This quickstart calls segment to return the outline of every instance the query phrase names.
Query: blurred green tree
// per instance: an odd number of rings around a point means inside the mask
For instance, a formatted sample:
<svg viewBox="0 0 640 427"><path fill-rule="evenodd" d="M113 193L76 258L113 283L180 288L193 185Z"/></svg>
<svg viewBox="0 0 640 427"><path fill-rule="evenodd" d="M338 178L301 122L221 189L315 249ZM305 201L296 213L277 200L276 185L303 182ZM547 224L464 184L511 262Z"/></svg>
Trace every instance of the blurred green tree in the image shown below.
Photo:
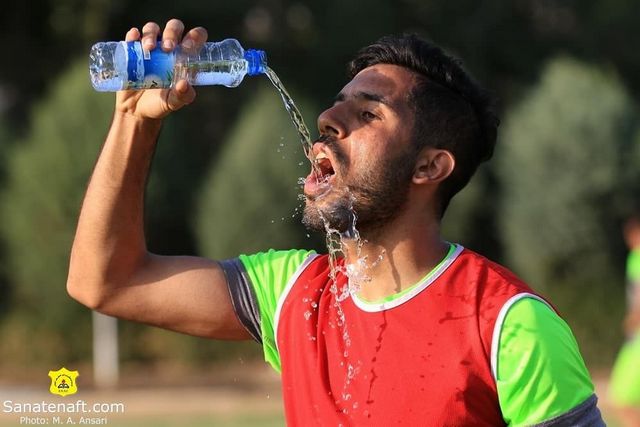
<svg viewBox="0 0 640 427"><path fill-rule="evenodd" d="M491 169L491 163L481 166L468 185L453 198L442 221L443 235L447 240L461 244L467 248L482 252L482 254L492 259L498 259L501 255L501 245L499 234L495 229L495 207L500 194L496 191L496 179ZM477 224L482 224L481 228Z"/></svg>
<svg viewBox="0 0 640 427"><path fill-rule="evenodd" d="M0 196L0 231L5 259L2 270L7 279L0 288L4 311L0 331L0 360L12 361L12 369L17 362L30 367L87 359L91 353L91 324L89 311L69 298L65 289L69 254L82 198L101 144L105 138L113 108L114 96L95 92L89 83L85 61L78 61L53 84L47 97L33 109L30 119L33 125L24 139L9 147L3 146L0 154L6 161L6 184ZM190 250L190 244L174 240L176 247L172 248L162 235L190 235L185 225L194 185L201 170L194 158L209 151L206 140L186 149L176 141L189 126L184 120L186 116L179 114L167 121L159 145L147 199L148 232L154 251L179 253ZM140 325L128 324L121 327L122 359L148 362L173 359L202 363L235 354L211 341L179 336L171 333L159 334L155 329ZM189 151L189 155L177 155L182 151ZM239 345L236 353L246 347ZM154 345L141 345L150 342Z"/></svg>
<svg viewBox="0 0 640 427"><path fill-rule="evenodd" d="M300 222L301 202L297 197L302 191L296 182L299 177L305 177L311 168L304 155L297 133L274 87L263 87L257 92L241 114L204 182L198 210L196 214L196 232L201 250L205 255L218 259L236 256L241 253L250 253L274 248L278 249L318 247L318 241L307 234ZM299 108L313 118L314 108L302 96L294 96Z"/></svg>
<svg viewBox="0 0 640 427"><path fill-rule="evenodd" d="M67 295L65 289L69 252L82 196L101 142L106 134L108 121L96 122L96 117L110 117L114 98L95 93L88 83L85 62L75 64L55 83L47 97L33 109L31 119L33 126L25 138L12 146L7 153L6 186L1 196L0 211L0 230L5 247L5 269L12 291L10 311L16 316L29 336L49 336L41 340L28 340L29 349L21 357L49 358L53 360L63 355L73 358L86 353L90 347L89 333L90 329L89 312L72 301ZM67 340L64 335L71 332L82 339ZM12 330L12 320L3 329ZM69 360L62 356L59 360Z"/></svg>
<svg viewBox="0 0 640 427"><path fill-rule="evenodd" d="M623 247L620 232L620 222L626 210L640 194L640 121L636 107L615 74L562 56L550 62L545 68L540 81L508 115L500 142L497 163L503 195L500 221L505 252L509 264L536 288L552 295L559 306L568 306L578 330L590 342L611 343L611 327L615 331L622 305Z"/></svg>

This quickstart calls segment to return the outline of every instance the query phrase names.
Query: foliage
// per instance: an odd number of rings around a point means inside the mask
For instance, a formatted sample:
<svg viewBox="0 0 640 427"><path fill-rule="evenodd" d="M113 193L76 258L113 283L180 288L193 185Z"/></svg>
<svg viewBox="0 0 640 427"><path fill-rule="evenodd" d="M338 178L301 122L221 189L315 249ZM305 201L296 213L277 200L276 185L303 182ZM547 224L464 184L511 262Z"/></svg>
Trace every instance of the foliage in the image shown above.
<svg viewBox="0 0 640 427"><path fill-rule="evenodd" d="M309 173L309 164L305 158L295 129L274 87L262 87L242 112L214 166L204 182L196 223L200 246L204 254L218 259L236 256L241 253L250 253L274 248L285 249L298 247L305 248L315 244L306 234L300 223L301 202L297 198L301 191L295 180ZM312 108L301 96L295 96L300 111L311 112Z"/></svg>
<svg viewBox="0 0 640 427"><path fill-rule="evenodd" d="M37 331L43 335L57 331L72 331L79 336L87 336L88 312L70 299L65 291L69 252L82 196L99 147L97 142L105 138L107 121L96 121L96 117L109 117L114 98L96 93L88 85L85 64L77 63L57 81L48 97L33 109L31 131L11 149L7 159L7 178L6 187L2 194L0 230L5 245L6 273L13 287L12 308L21 313L16 321L31 334ZM32 355L37 358L39 345L58 343L43 350L41 355L70 354L77 356L79 346L85 354L89 344L82 341L67 341L57 333L46 340L30 341Z"/></svg>
<svg viewBox="0 0 640 427"><path fill-rule="evenodd" d="M481 165L469 184L453 198L446 212L442 222L443 229L442 234L446 240L458 243L467 248L481 252L485 256L491 259L497 260L501 258L501 243L496 228L496 222L497 218L495 208L499 194L496 190L497 185L495 176L490 168L492 164ZM482 227L477 226L482 223Z"/></svg>
<svg viewBox="0 0 640 427"><path fill-rule="evenodd" d="M552 60L545 69L540 81L507 116L498 163L498 170L502 187L502 238L508 263L535 287L556 296L590 331L591 337L611 328L603 318L620 318L623 281L623 252L620 224L627 210L640 195L640 140L638 111L615 74L565 57Z"/></svg>
<svg viewBox="0 0 640 427"><path fill-rule="evenodd" d="M2 195L0 232L5 245L7 278L13 292L3 301L9 309L0 328L0 338L6 345L2 346L2 360L19 360L30 366L63 362L68 363L90 355L90 311L71 300L65 290L69 254L82 197L112 113L113 96L94 92L88 81L84 61L75 65L54 84L48 97L34 109L32 115L33 129L10 150L7 156L7 183ZM121 328L122 360L161 360L174 357L195 362L214 360L224 353L230 354L229 347L223 352L213 342L167 333L158 335L158 330L131 324L122 324ZM160 169L168 177L169 185L157 177L151 187L151 216L156 222L160 212L165 220L180 217L167 194L189 181L189 156L184 156L176 162L174 152L185 149L173 141L167 141L159 151ZM165 139L173 136L185 126L177 118L166 125ZM168 234L167 227L152 230L152 235ZM187 196L174 194L173 199Z"/></svg>
<svg viewBox="0 0 640 427"><path fill-rule="evenodd" d="M620 276L617 259L620 253L619 221L638 190L640 170L639 122L637 110L615 76L566 58L555 59L546 69L540 83L509 115L501 142L500 172L503 186L503 210L504 240L510 260L528 278L541 286L568 279L580 286L595 286Z"/></svg>

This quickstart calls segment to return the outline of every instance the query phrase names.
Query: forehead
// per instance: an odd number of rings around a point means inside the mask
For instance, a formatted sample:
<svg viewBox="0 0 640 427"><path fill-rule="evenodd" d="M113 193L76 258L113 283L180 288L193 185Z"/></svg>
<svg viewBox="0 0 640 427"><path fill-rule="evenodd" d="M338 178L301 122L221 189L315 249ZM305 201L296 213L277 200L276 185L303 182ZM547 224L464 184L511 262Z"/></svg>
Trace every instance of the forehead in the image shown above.
<svg viewBox="0 0 640 427"><path fill-rule="evenodd" d="M406 101L417 79L416 73L404 67L388 64L376 64L361 71L342 89L341 95L346 97L353 96L361 92L376 94L395 104Z"/></svg>

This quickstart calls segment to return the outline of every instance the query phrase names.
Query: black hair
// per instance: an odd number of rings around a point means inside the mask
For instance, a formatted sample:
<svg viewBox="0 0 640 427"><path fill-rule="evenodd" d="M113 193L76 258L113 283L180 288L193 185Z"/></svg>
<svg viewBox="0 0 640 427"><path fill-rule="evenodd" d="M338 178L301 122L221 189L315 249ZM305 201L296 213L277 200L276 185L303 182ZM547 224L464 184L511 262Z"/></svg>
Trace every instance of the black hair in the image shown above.
<svg viewBox="0 0 640 427"><path fill-rule="evenodd" d="M363 69L378 64L390 64L405 67L421 76L408 98L415 112L414 130L413 130L416 153L426 146L430 146L447 150L452 153L456 161L454 171L439 187L439 212L442 217L452 197L468 183L480 163L491 158L496 140L499 121L494 111L493 97L476 83L473 79L463 68L461 61L446 53L436 45L413 34L406 34L399 36L386 36L359 51L355 58L348 65L348 77L352 78Z"/></svg>

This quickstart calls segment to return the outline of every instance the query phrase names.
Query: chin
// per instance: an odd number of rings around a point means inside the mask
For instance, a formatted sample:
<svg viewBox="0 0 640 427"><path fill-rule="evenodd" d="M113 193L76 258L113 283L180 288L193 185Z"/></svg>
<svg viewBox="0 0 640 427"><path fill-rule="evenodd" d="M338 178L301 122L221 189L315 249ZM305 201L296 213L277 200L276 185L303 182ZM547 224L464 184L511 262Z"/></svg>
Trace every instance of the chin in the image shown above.
<svg viewBox="0 0 640 427"><path fill-rule="evenodd" d="M343 234L353 229L356 217L351 204L346 201L338 201L328 206L323 203L324 206L318 206L316 201L311 202L308 199L303 212L302 224L308 229L312 231L323 232L336 232Z"/></svg>

